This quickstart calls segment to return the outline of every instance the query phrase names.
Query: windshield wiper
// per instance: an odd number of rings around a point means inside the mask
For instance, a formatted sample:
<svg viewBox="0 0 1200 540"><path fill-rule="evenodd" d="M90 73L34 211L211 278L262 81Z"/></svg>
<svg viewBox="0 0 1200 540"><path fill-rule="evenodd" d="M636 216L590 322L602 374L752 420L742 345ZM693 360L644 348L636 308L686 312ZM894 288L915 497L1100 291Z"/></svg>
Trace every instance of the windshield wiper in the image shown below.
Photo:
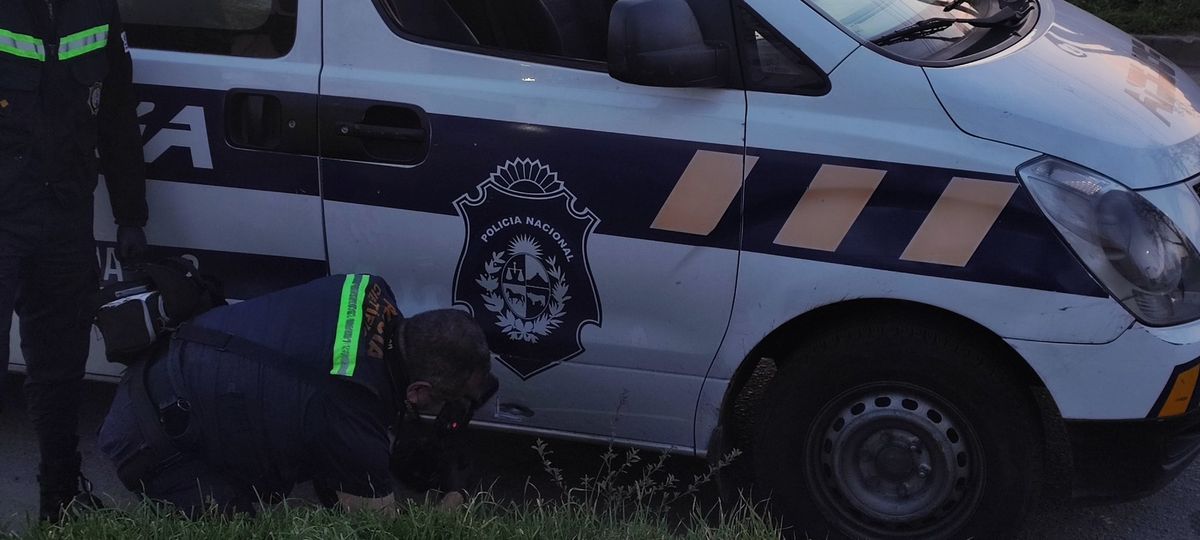
<svg viewBox="0 0 1200 540"><path fill-rule="evenodd" d="M941 32L956 24L960 23L981 28L994 28L1014 26L1022 22L1031 11L1034 4L1032 0L1028 0L1016 7L1007 6L990 16L982 18L967 19L963 18L931 18L883 35L872 40L875 45L884 46L900 42L924 38Z"/></svg>
<svg viewBox="0 0 1200 540"><path fill-rule="evenodd" d="M954 0L943 9L944 12L948 12L952 11L960 6L969 0Z"/></svg>

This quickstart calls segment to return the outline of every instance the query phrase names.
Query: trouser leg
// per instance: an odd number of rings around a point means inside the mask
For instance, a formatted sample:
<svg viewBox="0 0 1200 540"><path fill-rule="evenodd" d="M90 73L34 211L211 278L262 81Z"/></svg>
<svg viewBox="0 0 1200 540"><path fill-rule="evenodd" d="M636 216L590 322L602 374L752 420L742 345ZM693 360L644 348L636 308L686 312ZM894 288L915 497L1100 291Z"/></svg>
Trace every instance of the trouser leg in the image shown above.
<svg viewBox="0 0 1200 540"><path fill-rule="evenodd" d="M26 393L30 413L43 459L47 460L74 454L82 383L89 347L91 316L88 306L97 286L97 280L94 255L84 249L39 257L25 267L24 278L17 296L17 313L20 318L21 349L27 363Z"/></svg>
<svg viewBox="0 0 1200 540"><path fill-rule="evenodd" d="M68 223L72 228L56 222L41 239L37 251L23 262L20 269L21 278L16 297L16 312L20 320L21 349L27 364L25 390L30 416L38 441L42 461L39 480L42 494L42 516L51 519L57 516L59 504L65 504L79 492L78 419L84 371L88 353L92 314L88 307L97 286L97 274L89 214L85 229L82 223Z"/></svg>
<svg viewBox="0 0 1200 540"><path fill-rule="evenodd" d="M209 512L216 512L228 516L238 513L254 514L257 497L248 485L237 482L228 475L216 471L204 460L195 456L188 456L164 469L143 482L145 496L153 500L170 503L190 517L195 518Z"/></svg>
<svg viewBox="0 0 1200 540"><path fill-rule="evenodd" d="M9 368L11 340L10 339L15 298L18 285L19 256L17 251L7 242L0 238L0 412L4 409L7 398L5 394L6 388L3 384ZM4 236L4 232L0 230L0 237Z"/></svg>

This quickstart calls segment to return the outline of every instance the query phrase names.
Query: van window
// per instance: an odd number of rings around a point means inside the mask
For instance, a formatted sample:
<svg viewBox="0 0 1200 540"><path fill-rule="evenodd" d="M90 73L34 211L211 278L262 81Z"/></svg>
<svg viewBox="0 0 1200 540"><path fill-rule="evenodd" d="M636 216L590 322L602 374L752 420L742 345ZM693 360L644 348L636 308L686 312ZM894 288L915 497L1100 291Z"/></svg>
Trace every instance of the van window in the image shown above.
<svg viewBox="0 0 1200 540"><path fill-rule="evenodd" d="M754 91L808 95L823 95L829 91L829 81L824 72L745 4L739 4L739 45L742 61L744 83L747 90Z"/></svg>
<svg viewBox="0 0 1200 540"><path fill-rule="evenodd" d="M383 0L379 2L388 16L408 35L444 43L519 53L542 55L594 62L606 61L608 19L614 0Z"/></svg>
<svg viewBox="0 0 1200 540"><path fill-rule="evenodd" d="M131 47L249 57L274 58L285 56L294 45L296 30L296 0L211 0L199 2L192 0L117 0Z"/></svg>

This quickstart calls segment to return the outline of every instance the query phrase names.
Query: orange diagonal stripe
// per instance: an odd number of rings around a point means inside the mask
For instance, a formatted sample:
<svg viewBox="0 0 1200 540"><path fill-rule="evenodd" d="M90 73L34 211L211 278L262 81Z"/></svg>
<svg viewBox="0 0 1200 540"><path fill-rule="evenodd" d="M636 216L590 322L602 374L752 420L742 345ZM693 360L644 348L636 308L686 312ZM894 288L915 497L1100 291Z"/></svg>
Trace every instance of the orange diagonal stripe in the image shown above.
<svg viewBox="0 0 1200 540"><path fill-rule="evenodd" d="M901 256L904 260L962 267L968 263L1019 186L1015 183L963 178L953 178Z"/></svg>
<svg viewBox="0 0 1200 540"><path fill-rule="evenodd" d="M817 174L775 239L776 244L831 252L836 250L886 175L886 171L833 165L824 165Z"/></svg>
<svg viewBox="0 0 1200 540"><path fill-rule="evenodd" d="M700 150L696 153L661 209L651 227L655 229L701 235L708 235L714 230L740 191L744 179L757 162L758 157L750 156L745 158L745 169L743 173L743 155Z"/></svg>

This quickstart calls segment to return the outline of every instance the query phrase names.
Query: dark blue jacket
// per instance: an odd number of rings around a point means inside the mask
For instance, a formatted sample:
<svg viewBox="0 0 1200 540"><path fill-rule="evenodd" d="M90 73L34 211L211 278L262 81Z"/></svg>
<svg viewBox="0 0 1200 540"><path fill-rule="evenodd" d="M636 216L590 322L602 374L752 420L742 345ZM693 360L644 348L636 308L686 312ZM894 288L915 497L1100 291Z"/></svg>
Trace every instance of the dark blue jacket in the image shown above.
<svg viewBox="0 0 1200 540"><path fill-rule="evenodd" d="M388 428L398 412L387 362L394 362L390 339L400 318L391 289L383 279L368 275L337 275L207 312L189 324L246 339L269 351L271 358L179 339L172 340L167 356L172 390L190 404L189 426L178 443L182 450L201 457L217 473L242 481L262 494L287 494L295 483L314 479L337 491L365 497L381 497L391 493ZM118 393L100 436L101 450L120 467L145 443L123 388Z"/></svg>
<svg viewBox="0 0 1200 540"><path fill-rule="evenodd" d="M141 226L147 221L143 153L132 81L132 65L115 0L7 0L0 11L0 217L36 201L51 199L87 210L80 218L90 221L90 207L99 169L105 174L114 215L118 224Z"/></svg>

